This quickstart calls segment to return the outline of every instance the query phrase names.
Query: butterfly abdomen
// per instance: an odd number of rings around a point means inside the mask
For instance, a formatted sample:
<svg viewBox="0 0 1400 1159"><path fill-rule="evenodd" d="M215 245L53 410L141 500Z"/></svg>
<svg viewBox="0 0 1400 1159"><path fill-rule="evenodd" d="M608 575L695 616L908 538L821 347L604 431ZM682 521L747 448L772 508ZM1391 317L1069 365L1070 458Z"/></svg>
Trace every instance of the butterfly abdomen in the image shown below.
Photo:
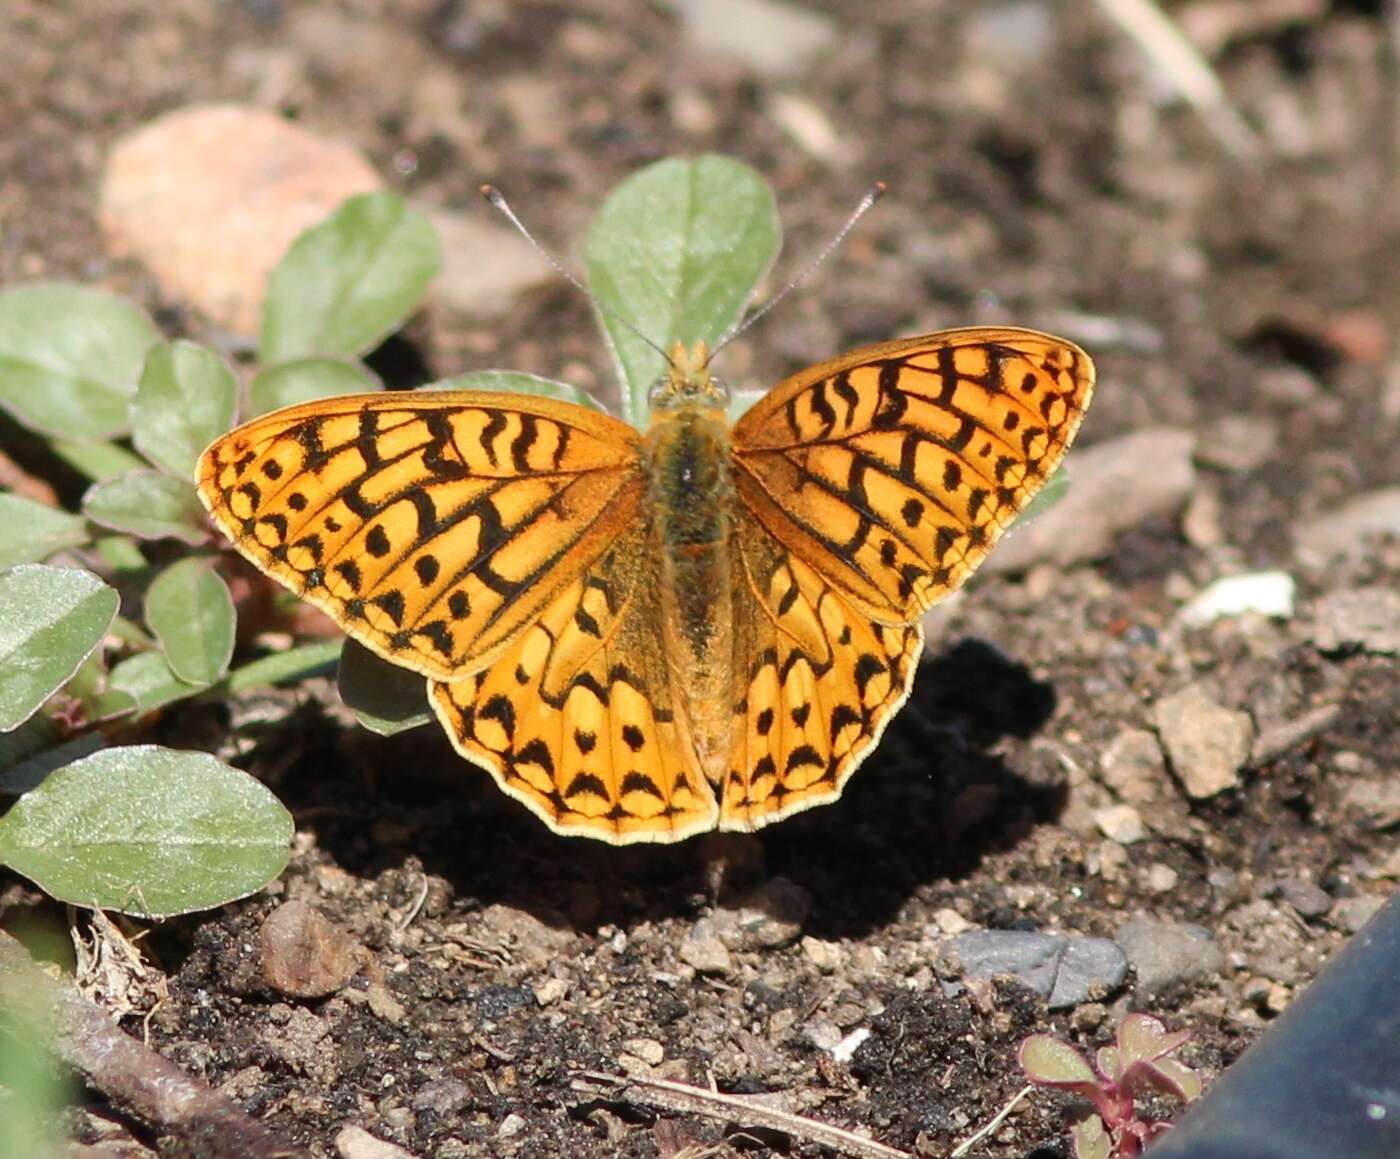
<svg viewBox="0 0 1400 1159"><path fill-rule="evenodd" d="M681 702L675 706L686 723L700 763L712 783L718 784L724 775L729 748L733 694L732 564L733 482L730 471L728 429L721 416L709 408L681 407L654 423L648 435L649 495L653 543L661 558L666 631L665 650Z"/></svg>

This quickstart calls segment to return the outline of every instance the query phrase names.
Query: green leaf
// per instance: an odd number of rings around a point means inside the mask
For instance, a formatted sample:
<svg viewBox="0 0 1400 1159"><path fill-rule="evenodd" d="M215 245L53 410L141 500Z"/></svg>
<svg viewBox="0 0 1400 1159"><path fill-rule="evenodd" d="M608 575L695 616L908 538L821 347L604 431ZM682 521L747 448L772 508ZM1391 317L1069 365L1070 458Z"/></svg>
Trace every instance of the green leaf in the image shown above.
<svg viewBox="0 0 1400 1159"><path fill-rule="evenodd" d="M7 492L0 492L0 570L20 563L39 562L58 551L85 543L89 539L85 520L66 511Z"/></svg>
<svg viewBox="0 0 1400 1159"><path fill-rule="evenodd" d="M132 413L133 441L138 450L154 465L186 483L194 477L197 458L212 441L231 427L234 417L236 381L231 370L217 354L191 342L180 340L154 347L147 356Z"/></svg>
<svg viewBox="0 0 1400 1159"><path fill-rule="evenodd" d="M482 371L470 372L424 385L418 390L473 390L514 392L574 403L595 410L603 410L602 405L588 392L576 386L527 373L507 370L492 369Z"/></svg>
<svg viewBox="0 0 1400 1159"><path fill-rule="evenodd" d="M57 282L43 282L0 292L0 404L33 430L66 439L99 439L127 432L130 407L147 349L161 338L148 317L131 303L99 290Z"/></svg>
<svg viewBox="0 0 1400 1159"><path fill-rule="evenodd" d="M56 723L48 716L40 714L29 718L16 728L7 732L0 733L0 773L60 743L61 733Z"/></svg>
<svg viewBox="0 0 1400 1159"><path fill-rule="evenodd" d="M53 772L40 786L21 797L0 821L0 860L61 901L157 918L212 908L256 891L281 872L288 860L293 824L290 814L260 782L204 753L174 751L150 745L106 749Z"/></svg>
<svg viewBox="0 0 1400 1159"><path fill-rule="evenodd" d="M273 653L235 668L219 686L219 690L234 694L256 688L268 687L281 683L314 675L329 675L339 660L343 639L333 639L301 644L282 652Z"/></svg>
<svg viewBox="0 0 1400 1159"><path fill-rule="evenodd" d="M181 560L162 571L151 584L145 599L145 621L160 643L170 667L177 678L191 684L208 685L220 679L227 671L233 652L236 616L233 600L226 584L207 559L192 556Z"/></svg>
<svg viewBox="0 0 1400 1159"><path fill-rule="evenodd" d="M191 544L199 544L210 538L204 511L190 482L178 480L154 470L143 469L93 484L84 495L82 509L85 515L95 523L145 539L175 538Z"/></svg>
<svg viewBox="0 0 1400 1159"><path fill-rule="evenodd" d="M381 736L393 735L428 722L433 718L426 697L426 682L423 676L389 663L352 640L346 639L338 672L338 687L343 702L354 711L363 726Z"/></svg>
<svg viewBox="0 0 1400 1159"><path fill-rule="evenodd" d="M69 1090L68 1079L53 1056L52 993L37 970L7 968L0 975L0 1096L4 1112L0 1116L0 1155L27 1157L31 1159L56 1159L70 1153L59 1129L64 1108L75 1093Z"/></svg>
<svg viewBox="0 0 1400 1159"><path fill-rule="evenodd" d="M280 363L263 369L251 383L250 392L250 418L284 407L331 397L382 390L382 382L359 361L322 357L309 357Z"/></svg>
<svg viewBox="0 0 1400 1159"><path fill-rule="evenodd" d="M584 252L591 288L601 306L601 318L623 383L624 417L638 427L646 423L648 389L666 369L666 359L618 320L624 318L664 351L676 341L715 343L740 316L758 282L771 265L780 247L781 233L772 191L760 175L737 161L711 154L691 160L675 158L660 161L631 176L609 195L589 231Z"/></svg>
<svg viewBox="0 0 1400 1159"><path fill-rule="evenodd" d="M143 714L165 705L200 693L206 686L189 684L176 677L164 655L157 651L137 653L113 666L108 678L108 691L128 694L136 703L136 711Z"/></svg>
<svg viewBox="0 0 1400 1159"><path fill-rule="evenodd" d="M271 274L264 306L261 341L261 360L268 364L310 355L354 357L373 348L412 312L441 263L438 239L428 219L389 193L369 193L350 198L324 222L301 235Z"/></svg>
<svg viewBox="0 0 1400 1159"><path fill-rule="evenodd" d="M52 449L58 457L89 480L100 481L116 477L133 470L145 469L147 465L143 459L116 443L100 441L83 441L56 439L51 444Z"/></svg>
<svg viewBox="0 0 1400 1159"><path fill-rule="evenodd" d="M1068 468L1061 464L1044 483L1018 517L1018 522L1024 525L1044 514L1062 500L1070 488L1070 477Z"/></svg>
<svg viewBox="0 0 1400 1159"><path fill-rule="evenodd" d="M134 699L125 693L107 690L107 670L102 650L98 649L89 655L63 687L62 692L80 702L85 721L90 724L133 712L136 707ZM118 614L109 630L109 636L119 636L123 618Z"/></svg>
<svg viewBox="0 0 1400 1159"><path fill-rule="evenodd" d="M101 641L117 612L119 594L87 571L26 563L0 575L0 731L12 730L36 711L46 699L66 682Z"/></svg>

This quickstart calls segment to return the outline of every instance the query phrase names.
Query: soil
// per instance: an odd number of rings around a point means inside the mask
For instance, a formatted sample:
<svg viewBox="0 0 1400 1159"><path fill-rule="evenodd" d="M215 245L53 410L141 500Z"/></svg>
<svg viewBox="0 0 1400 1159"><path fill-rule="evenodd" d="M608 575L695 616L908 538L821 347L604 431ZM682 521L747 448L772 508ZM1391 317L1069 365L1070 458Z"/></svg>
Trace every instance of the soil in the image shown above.
<svg viewBox="0 0 1400 1159"><path fill-rule="evenodd" d="M581 1072L636 1073L746 1094L921 1155L941 1155L992 1119L1022 1085L1015 1045L1038 1028L1097 1046L1135 1003L1194 1035L1185 1055L1209 1080L1238 1056L1347 936L1346 902L1394 888L1396 820L1365 805L1400 763L1396 657L1316 646L1310 609L1330 593L1400 579L1400 546L1377 542L1325 567L1294 552L1297 525L1400 476L1400 215L1395 48L1381 3L1258 4L1210 63L1263 144L1257 163L1236 160L1092 5L812 1L842 29L833 52L787 78L693 49L666 7L625 0L169 1L11 0L0 20L0 282L59 276L103 283L141 299L171 332L216 341L205 321L161 295L139 268L106 260L94 216L101 160L116 136L177 105L211 99L261 102L362 148L401 189L421 201L466 208L488 177L565 253L611 185L656 156L714 149L743 158L773 182L789 236L784 270L818 247L874 176L892 191L827 269L733 350L726 377L758 385L862 342L944 326L1009 321L1061 331L1093 351L1101 381L1080 445L1157 425L1197 435L1197 480L1187 508L1125 532L1100 560L984 579L937 618L913 700L839 802L737 841L620 849L554 836L454 756L434 728L382 740L352 726L328 683L172 711L154 739L217 751L265 780L297 816L298 850L283 879L247 902L164 924L146 939L169 993L146 1025L153 1046L319 1156L353 1123L420 1156L667 1156L729 1153L812 1157L837 1153L794 1133L642 1105L580 1082ZM962 926L1104 935L1135 917L1201 924L1224 949L1223 969L1147 997L1134 986L1053 1014L1016 984L960 985L938 962L940 938ZM1153 729L1153 703L1197 679L1263 729L1335 705L1321 729L1248 764L1237 788L1194 802L1164 770L1140 806L1148 831L1127 846L1104 837L1092 813L1119 800L1103 777L1103 754L1126 729ZM378 356L390 377L420 364L437 376L499 364L596 386L610 375L585 302L563 285L528 294L494 322L430 315ZM280 902L309 900L363 947L357 977L328 1000L293 1000L270 991L259 969L260 923ZM1284 569L1299 582L1297 614L1180 628L1176 607L1219 574ZM1065 1154L1059 1097L1037 1093L970 1152L989 1159ZM754 891L784 902L713 971L688 963L703 924ZM793 101L835 129L836 153L815 156L779 125ZM1245 466L1232 462L1234 417L1250 416L1274 435ZM430 72L454 78L455 101L417 100L414 81ZM1325 891L1322 907L1294 906L1300 881ZM1193 0L1175 13L1208 18L1225 0ZM855 1037L833 1055L824 1029Z"/></svg>

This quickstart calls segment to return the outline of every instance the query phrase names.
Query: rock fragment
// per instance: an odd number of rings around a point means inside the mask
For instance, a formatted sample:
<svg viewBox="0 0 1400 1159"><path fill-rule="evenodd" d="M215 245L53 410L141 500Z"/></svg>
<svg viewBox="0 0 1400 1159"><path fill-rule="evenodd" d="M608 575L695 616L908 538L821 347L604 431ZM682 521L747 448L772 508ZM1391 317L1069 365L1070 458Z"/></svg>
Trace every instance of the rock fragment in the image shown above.
<svg viewBox="0 0 1400 1159"><path fill-rule="evenodd" d="M1248 760L1254 735L1253 723L1247 714L1224 707L1207 695L1201 685L1193 684L1159 701L1155 707L1154 718L1174 772L1188 796L1194 799L1207 799L1239 784L1238 772Z"/></svg>

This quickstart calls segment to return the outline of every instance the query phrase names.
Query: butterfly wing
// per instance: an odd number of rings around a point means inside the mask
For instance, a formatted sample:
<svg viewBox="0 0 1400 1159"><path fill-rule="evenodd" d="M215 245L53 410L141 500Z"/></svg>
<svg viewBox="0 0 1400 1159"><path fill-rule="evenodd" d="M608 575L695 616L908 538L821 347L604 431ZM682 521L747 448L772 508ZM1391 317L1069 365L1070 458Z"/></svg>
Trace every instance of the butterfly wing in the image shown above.
<svg viewBox="0 0 1400 1159"><path fill-rule="evenodd" d="M616 844L646 841L672 841L714 828L717 807L677 712L670 671L664 659L660 567L644 520L639 519L618 541L551 601L540 616L489 669L451 683L429 682L430 701L460 755L488 771L506 793L521 801L557 832L592 836Z"/></svg>
<svg viewBox="0 0 1400 1159"><path fill-rule="evenodd" d="M643 492L639 434L618 419L572 404L509 393L444 391L347 396L287 408L253 420L215 441L199 460L196 483L214 522L253 564L328 614L350 635L388 660L439 680L454 680L491 662L612 543L632 519Z"/></svg>
<svg viewBox="0 0 1400 1159"><path fill-rule="evenodd" d="M741 513L737 528L740 569L733 606L738 698L732 723L730 771L721 792L720 829L749 830L839 797L849 777L878 742L885 725L907 698L922 646L920 625L877 624L815 568L791 553L752 517Z"/></svg>
<svg viewBox="0 0 1400 1159"><path fill-rule="evenodd" d="M870 615L883 623L906 623L961 586L1060 461L1075 434L1093 389L1093 367L1087 355L1071 343L1034 331L1010 328L966 328L866 347L801 372L776 386L740 419L733 432L736 487L743 507L770 535Z"/></svg>

